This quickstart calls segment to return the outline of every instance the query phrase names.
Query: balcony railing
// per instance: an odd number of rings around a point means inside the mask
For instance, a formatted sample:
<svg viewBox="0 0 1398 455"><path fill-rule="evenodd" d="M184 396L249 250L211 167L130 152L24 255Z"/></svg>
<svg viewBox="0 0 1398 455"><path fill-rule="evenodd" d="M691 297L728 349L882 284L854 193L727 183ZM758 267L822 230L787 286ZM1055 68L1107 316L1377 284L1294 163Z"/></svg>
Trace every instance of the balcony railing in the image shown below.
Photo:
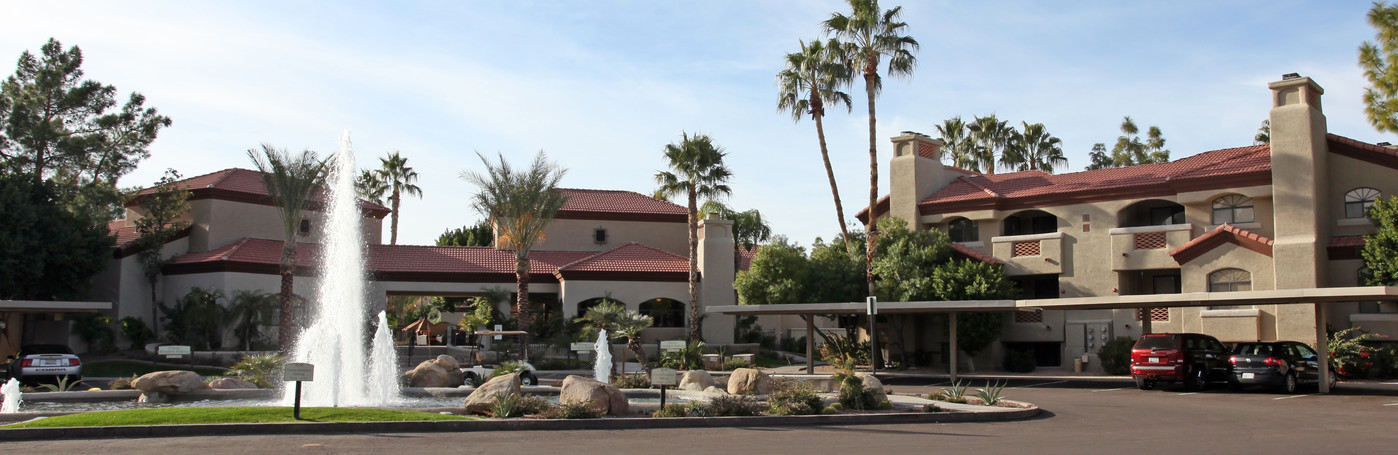
<svg viewBox="0 0 1398 455"><path fill-rule="evenodd" d="M1192 237L1192 225L1188 224L1118 228L1109 230L1112 244L1112 270L1141 270L1178 268L1179 264L1170 256L1169 252L1187 243Z"/></svg>
<svg viewBox="0 0 1398 455"><path fill-rule="evenodd" d="M993 256L1005 263L1007 275L1062 274L1063 242L1063 232L1052 233L995 237L991 239Z"/></svg>

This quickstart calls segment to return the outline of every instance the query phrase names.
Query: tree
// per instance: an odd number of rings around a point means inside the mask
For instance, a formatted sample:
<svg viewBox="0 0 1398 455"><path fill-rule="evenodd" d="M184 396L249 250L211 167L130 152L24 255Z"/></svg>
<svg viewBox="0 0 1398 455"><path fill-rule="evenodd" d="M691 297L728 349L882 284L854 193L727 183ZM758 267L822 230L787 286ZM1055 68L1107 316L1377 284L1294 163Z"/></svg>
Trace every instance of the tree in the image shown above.
<svg viewBox="0 0 1398 455"><path fill-rule="evenodd" d="M761 213L756 209L738 212L717 201L709 200L699 209L705 218L712 214L733 222L732 230L734 238L734 267L735 279L737 273L741 268L741 249L751 250L759 244L768 240L771 235L771 228L762 218Z"/></svg>
<svg viewBox="0 0 1398 455"><path fill-rule="evenodd" d="M1359 47L1359 64L1371 86L1365 89L1364 100L1369 121L1379 132L1398 132L1398 5L1386 5L1380 2L1375 2L1367 15L1367 21L1376 30L1375 39L1376 43L1366 41Z"/></svg>
<svg viewBox="0 0 1398 455"><path fill-rule="evenodd" d="M1018 297L1018 290L1005 273L1003 267L973 260L952 260L936 267L931 274L932 289L937 301L1010 299ZM968 360L981 352L998 338L1003 328L1004 312L970 312L957 314L957 348L968 355ZM940 320L944 331L949 327L949 321L944 316ZM974 363L969 365L974 371Z"/></svg>
<svg viewBox="0 0 1398 455"><path fill-rule="evenodd" d="M848 246L849 240L843 209L830 159L822 121L827 103L833 106L844 105L848 112L851 108L850 96L839 89L851 82L852 74L850 67L844 64L840 43L831 39L828 44L814 39L809 45L804 41L800 43L801 51L787 54L785 58L786 68L777 75L777 84L779 88L778 110L790 113L794 122L798 122L807 115L814 119L821 155L831 190L842 238Z"/></svg>
<svg viewBox="0 0 1398 455"><path fill-rule="evenodd" d="M283 226L284 242L278 270L281 278L279 296L280 304L278 346L283 355L289 355L294 341L292 337L295 298L293 288L296 265L296 239L304 214L315 192L320 186L326 172L326 161L319 159L314 152L304 149L298 156L265 143L261 147L261 154L255 149L248 150L247 154L261 173L264 186L277 208Z"/></svg>
<svg viewBox="0 0 1398 455"><path fill-rule="evenodd" d="M222 291L215 289L205 289L196 287L184 296L176 300L174 306L167 306L163 303L158 304L167 320L165 337L173 343L190 346L195 350L206 350L221 348L223 322L227 317L227 311L217 302L224 298Z"/></svg>
<svg viewBox="0 0 1398 455"><path fill-rule="evenodd" d="M388 187L386 183L377 172L365 169L361 171L360 175L356 177L355 184L355 191L358 198L378 204L383 204L385 195L388 191Z"/></svg>
<svg viewBox="0 0 1398 455"><path fill-rule="evenodd" d="M48 183L36 185L29 176L0 173L0 213L4 214L6 222L0 223L0 300L72 300L83 297L93 277L111 262L114 239L105 225L91 222L88 218L65 210L55 198Z"/></svg>
<svg viewBox="0 0 1398 455"><path fill-rule="evenodd" d="M845 53L852 68L862 71L866 89L868 117L870 172L870 190L867 211L868 215L867 254L872 255L878 234L877 226L878 171L876 120L875 101L881 89L881 78L878 71L881 58L888 57L887 74L892 77L911 77L917 62L914 52L919 48L918 42L910 36L903 34L908 25L900 20L901 6L884 11L879 6L877 0L847 0L852 10L851 14L835 13L822 24L826 32L834 34L843 41ZM875 276L871 267L866 272L866 280L870 295L875 291ZM873 260L871 255L867 260L871 265Z"/></svg>
<svg viewBox="0 0 1398 455"><path fill-rule="evenodd" d="M1053 174L1055 166L1066 166L1067 160L1061 148L1061 140L1047 133L1042 123L1029 124L1022 121L1023 132L1015 134L1013 142L1016 146L1012 148L1018 156L1013 167L1015 171L1036 170L1041 170ZM1002 164L1006 161L1002 158Z"/></svg>
<svg viewBox="0 0 1398 455"><path fill-rule="evenodd" d="M996 164L996 155L1003 155L1014 134L1013 128L1008 125L1007 121L1000 120L993 114L985 116L977 116L969 126L971 137L975 145L974 152L970 170L994 175Z"/></svg>
<svg viewBox="0 0 1398 455"><path fill-rule="evenodd" d="M1254 145L1270 144L1270 119L1266 120L1263 120L1254 137Z"/></svg>
<svg viewBox="0 0 1398 455"><path fill-rule="evenodd" d="M651 316L641 314L636 311L627 309L622 311L619 316L614 322L615 334L621 338L625 338L627 347L635 354L639 364L648 370L648 362L641 341L641 333L646 329L652 326L654 321ZM624 372L624 361L623 363L623 374Z"/></svg>
<svg viewBox="0 0 1398 455"><path fill-rule="evenodd" d="M244 351L261 350L266 343L260 329L262 326L272 324L278 307L278 300L277 295L258 290L251 291L240 290L233 293L231 302L227 311L227 317L233 322L233 330L239 339L239 343Z"/></svg>
<svg viewBox="0 0 1398 455"><path fill-rule="evenodd" d="M964 122L959 115L946 120L940 125L934 125L940 135L940 140L944 143L943 152L943 160L946 164L967 169L975 165L972 161L976 155L976 145L969 133L969 125Z"/></svg>
<svg viewBox="0 0 1398 455"><path fill-rule="evenodd" d="M936 230L913 231L908 229L906 221L899 218L889 217L880 222L885 236L880 239L873 269L879 278L877 296L884 301L906 301L935 300L931 273L938 265L947 261L951 253L949 237L944 233Z"/></svg>
<svg viewBox="0 0 1398 455"><path fill-rule="evenodd" d="M157 289L163 266L170 260L162 252L163 248L191 223L187 220L180 220L191 210L188 201L191 192L186 188L178 185L180 174L173 169L168 169L163 177L156 183L153 193L138 198L140 218L135 221L136 232L139 236L137 240L138 251L137 255L150 288L151 304L151 319L155 333L160 334L159 318L156 313L158 304Z"/></svg>
<svg viewBox="0 0 1398 455"><path fill-rule="evenodd" d="M391 206L391 244L396 246L401 195L422 197L422 193L420 188L414 184L418 178L418 173L412 168L407 166L407 159L402 157L399 151L395 150L386 157L380 159L382 166L378 173L381 180L389 189L388 193Z"/></svg>
<svg viewBox="0 0 1398 455"><path fill-rule="evenodd" d="M1095 143L1089 155L1091 162L1084 170L1093 170L1117 167L1111 156L1107 154L1107 151L1104 143Z"/></svg>
<svg viewBox="0 0 1398 455"><path fill-rule="evenodd" d="M1139 136L1139 130L1135 122L1127 115L1123 120L1120 129L1123 135L1119 137L1111 152L1113 167L1121 167L1145 164L1164 163L1169 161L1169 150L1164 149L1165 140L1159 127L1153 126L1148 128L1146 141L1142 141Z"/></svg>
<svg viewBox="0 0 1398 455"><path fill-rule="evenodd" d="M1365 242L1360 252L1368 273L1361 278L1367 286L1398 286L1398 197L1391 197L1387 199L1378 198L1367 212L1368 217L1377 228L1373 232L1365 236Z"/></svg>
<svg viewBox="0 0 1398 455"><path fill-rule="evenodd" d="M785 236L777 236L773 241L757 251L748 270L739 272L734 282L734 289L738 292L741 305L804 303L810 286L807 277L809 265L802 248L792 243Z"/></svg>
<svg viewBox="0 0 1398 455"><path fill-rule="evenodd" d="M448 229L439 236L435 243L438 246L491 246L494 240L492 226L486 221L483 220L474 225L465 226L455 229Z"/></svg>
<svg viewBox="0 0 1398 455"><path fill-rule="evenodd" d="M115 87L83 78L81 50L75 45L65 52L58 41L50 39L36 56L27 51L20 55L15 73L0 84L0 156L5 172L26 175L36 187L43 181L63 183L49 190L66 209L99 221L115 218L123 200L115 185L119 178L133 170L140 161L149 156L148 145L154 141L160 129L171 124L170 119L157 113L157 109L143 107L146 98L134 91L119 110L111 111L117 104Z"/></svg>
<svg viewBox="0 0 1398 455"><path fill-rule="evenodd" d="M529 168L520 170L514 168L500 155L498 165L493 164L482 154L477 153L485 167L485 172L462 171L461 178L480 187L471 198L471 206L487 218L497 231L498 248L514 250L516 265L516 308L519 328L527 331L531 322L529 294L529 254L534 245L543 238L544 230L567 200L567 196L558 189L558 183L567 171L550 162L541 150L535 157ZM522 356L527 360L530 334L526 332L522 344Z"/></svg>
<svg viewBox="0 0 1398 455"><path fill-rule="evenodd" d="M689 288L690 294L688 327L688 342L701 341L698 302L698 209L697 202L699 198L714 200L732 194L727 182L731 177L731 171L722 163L726 154L708 135L682 133L681 142L665 145L664 154L670 171L660 171L654 176L659 187L656 192L663 192L667 197L682 194L687 196L689 263Z"/></svg>

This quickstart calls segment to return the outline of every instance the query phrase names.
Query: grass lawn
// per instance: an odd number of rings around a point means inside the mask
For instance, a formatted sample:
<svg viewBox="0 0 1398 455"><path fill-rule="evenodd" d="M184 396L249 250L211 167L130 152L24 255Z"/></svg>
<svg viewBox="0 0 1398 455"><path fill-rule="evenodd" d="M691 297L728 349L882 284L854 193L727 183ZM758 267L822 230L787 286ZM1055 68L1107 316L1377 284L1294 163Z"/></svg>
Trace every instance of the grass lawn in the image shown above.
<svg viewBox="0 0 1398 455"><path fill-rule="evenodd" d="M45 418L31 422L0 427L5 428L31 428L191 424L298 422L293 417L293 407L176 407L166 408L92 412ZM394 410L355 408L307 408L303 407L301 411L302 421L309 422L417 421L446 420L476 420L471 417L404 410Z"/></svg>
<svg viewBox="0 0 1398 455"><path fill-rule="evenodd" d="M226 370L195 365L192 369L185 367L166 365L158 365L153 369L150 362L130 360L109 360L84 363L82 371L84 377L129 377L133 375L143 375L154 371L175 370L191 370L203 376L223 376Z"/></svg>
<svg viewBox="0 0 1398 455"><path fill-rule="evenodd" d="M754 357L753 363L758 367L767 368L792 365L792 363L776 357L761 355L759 355Z"/></svg>

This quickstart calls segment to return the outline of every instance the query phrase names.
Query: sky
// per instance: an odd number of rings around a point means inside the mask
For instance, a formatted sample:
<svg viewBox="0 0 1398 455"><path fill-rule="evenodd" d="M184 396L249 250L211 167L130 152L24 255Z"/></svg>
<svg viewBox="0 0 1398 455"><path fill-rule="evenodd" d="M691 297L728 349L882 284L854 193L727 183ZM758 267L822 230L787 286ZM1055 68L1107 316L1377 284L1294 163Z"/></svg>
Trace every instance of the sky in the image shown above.
<svg viewBox="0 0 1398 455"><path fill-rule="evenodd" d="M121 100L134 90L173 122L150 147L151 156L120 181L122 187L151 185L170 167L189 177L234 167L253 168L246 151L264 144L331 155L344 131L350 130L358 166L376 168L380 158L397 149L418 173L423 197L403 199L399 244L431 244L443 231L480 221L467 199L476 189L460 173L484 169L478 154L524 166L540 151L566 170L563 187L628 190L651 194L656 173L665 169L662 149L686 132L707 134L726 150L733 194L725 202L739 210L758 208L775 232L803 245L839 234L813 123L776 110L776 79L786 53L799 51L799 41L824 38L820 22L849 8L843 1L458 1L427 2L197 1L0 1L0 74L13 74L11 63L24 51L36 52L50 37L83 50L85 77L116 86ZM891 138L909 130L937 136L934 126L951 117L993 114L1011 122L1043 123L1061 142L1070 164L1059 172L1081 171L1095 142L1115 143L1123 115L1162 129L1173 160L1215 149L1249 145L1270 107L1268 83L1294 71L1322 85L1329 132L1372 143L1398 139L1374 130L1365 119L1361 95L1367 84L1357 63L1357 47L1375 34L1365 20L1370 1L1178 1L1164 2L1078 1L915 1L902 5L906 31L921 44L916 70L909 79L886 78L876 111L880 194L887 194ZM825 130L847 220L867 204L869 173L867 115L862 82L849 88L855 109L827 109Z"/></svg>

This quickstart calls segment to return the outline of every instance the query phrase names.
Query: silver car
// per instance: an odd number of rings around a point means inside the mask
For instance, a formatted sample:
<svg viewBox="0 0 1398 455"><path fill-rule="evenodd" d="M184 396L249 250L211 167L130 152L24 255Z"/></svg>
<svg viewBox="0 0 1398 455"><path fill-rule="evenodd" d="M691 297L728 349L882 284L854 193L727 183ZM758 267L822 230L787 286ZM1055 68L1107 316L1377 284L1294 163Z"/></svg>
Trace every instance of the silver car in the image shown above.
<svg viewBox="0 0 1398 455"><path fill-rule="evenodd" d="M76 383L82 379L82 364L80 359L68 346L53 344L36 344L22 346L19 352L11 361L9 371L12 376L24 383L34 384L39 383L57 383L60 378L67 377L69 383Z"/></svg>

